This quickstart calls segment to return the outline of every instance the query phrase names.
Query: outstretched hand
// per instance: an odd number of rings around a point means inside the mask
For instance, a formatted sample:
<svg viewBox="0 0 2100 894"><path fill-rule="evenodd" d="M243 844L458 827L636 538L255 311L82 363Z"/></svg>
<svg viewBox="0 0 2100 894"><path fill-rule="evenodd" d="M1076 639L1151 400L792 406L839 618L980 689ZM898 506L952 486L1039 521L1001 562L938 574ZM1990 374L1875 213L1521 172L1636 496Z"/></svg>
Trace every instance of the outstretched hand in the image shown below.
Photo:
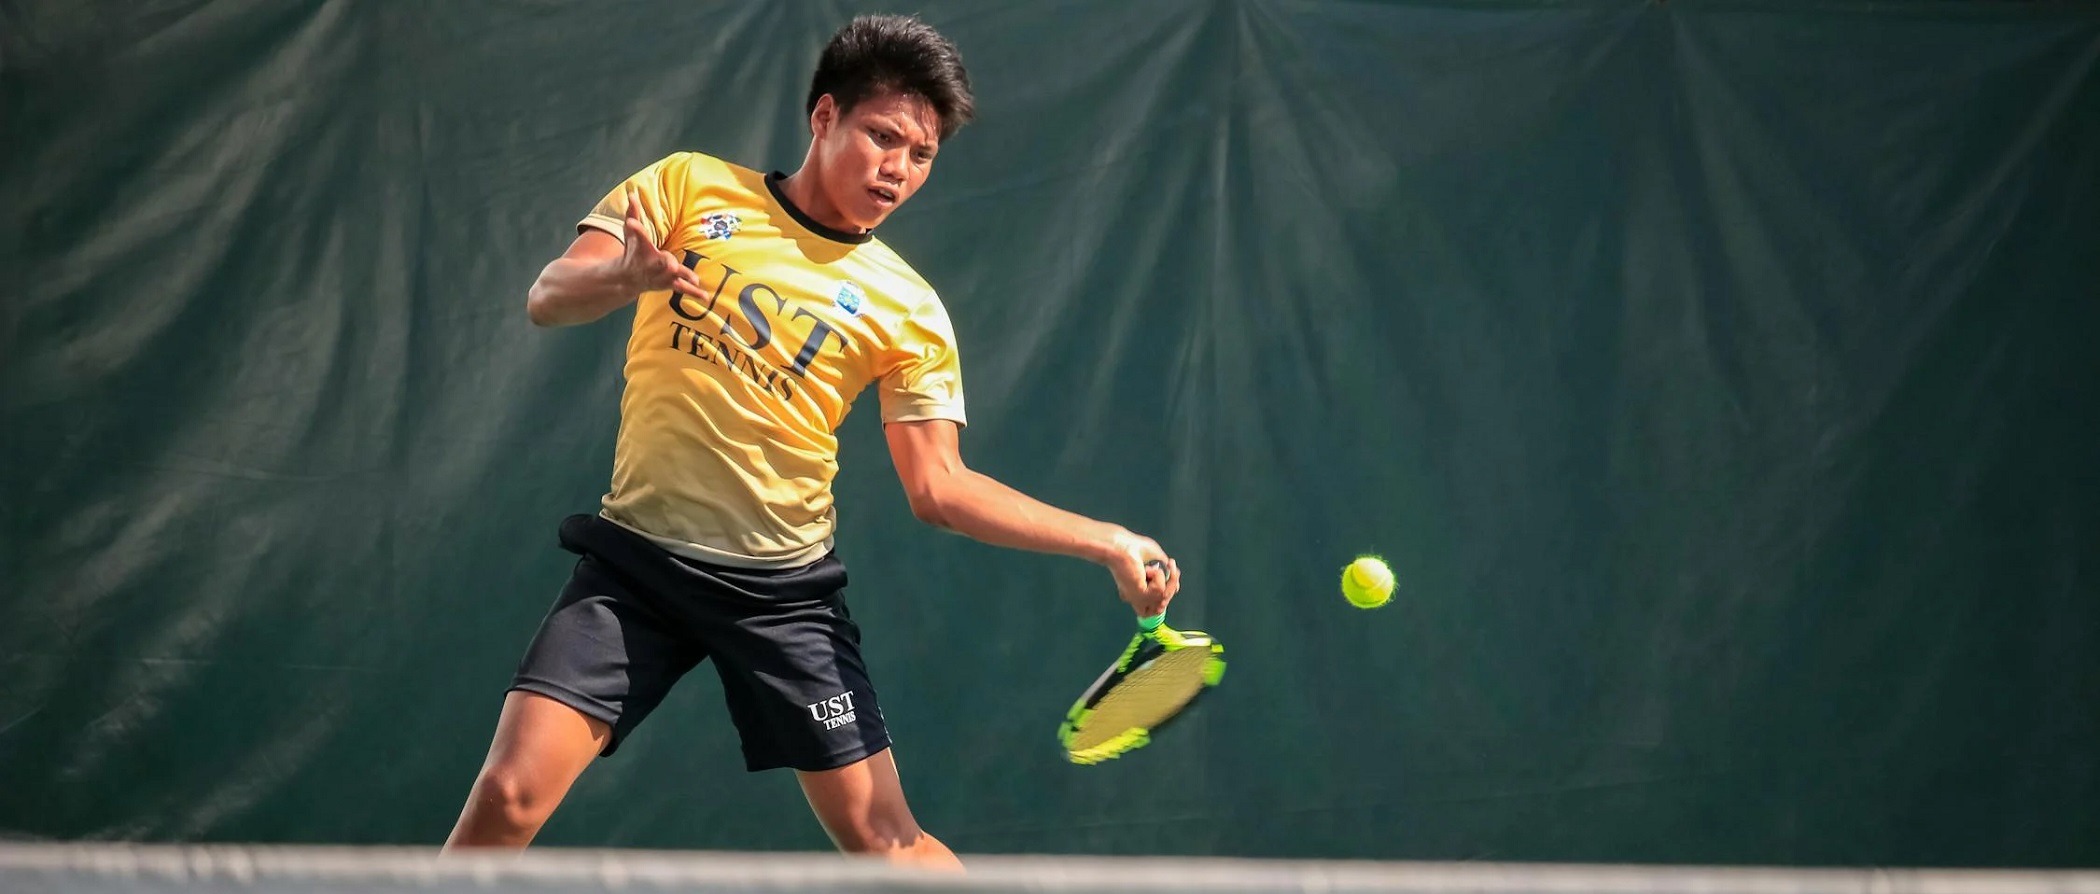
<svg viewBox="0 0 2100 894"><path fill-rule="evenodd" d="M695 297L706 297L696 273L683 265L677 256L656 246L640 214L640 196L631 186L628 191L624 224L624 249L616 264L621 281L627 283L635 294L657 291L672 290Z"/></svg>

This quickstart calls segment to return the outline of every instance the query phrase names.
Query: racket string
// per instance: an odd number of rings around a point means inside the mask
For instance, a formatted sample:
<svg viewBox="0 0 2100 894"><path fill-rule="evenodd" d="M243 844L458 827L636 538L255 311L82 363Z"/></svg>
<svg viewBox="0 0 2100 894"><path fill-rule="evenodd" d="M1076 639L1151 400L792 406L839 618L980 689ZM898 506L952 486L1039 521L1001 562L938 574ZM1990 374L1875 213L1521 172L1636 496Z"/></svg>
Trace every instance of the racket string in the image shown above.
<svg viewBox="0 0 2100 894"><path fill-rule="evenodd" d="M1205 673L1211 656L1205 648L1188 648L1164 652L1128 674L1096 703L1075 736L1071 747L1081 749L1101 744L1134 729L1151 729L1170 717L1199 694L1205 683Z"/></svg>

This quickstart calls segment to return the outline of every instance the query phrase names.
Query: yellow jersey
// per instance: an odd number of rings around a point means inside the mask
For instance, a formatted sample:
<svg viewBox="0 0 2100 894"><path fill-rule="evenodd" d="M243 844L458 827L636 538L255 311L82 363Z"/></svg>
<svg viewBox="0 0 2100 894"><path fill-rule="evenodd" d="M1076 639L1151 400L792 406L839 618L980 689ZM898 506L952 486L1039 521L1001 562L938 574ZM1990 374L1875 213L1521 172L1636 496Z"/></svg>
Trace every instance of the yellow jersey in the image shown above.
<svg viewBox="0 0 2100 894"><path fill-rule="evenodd" d="M766 175L699 153L680 152L654 162L606 194L578 224L623 238L629 188L637 194L641 218L655 245L680 257L702 282L705 298L658 290L638 297L628 343L613 472L599 514L682 556L738 567L794 567L820 559L832 549L836 517L831 486L838 468L836 430L865 386L876 383L884 422L941 419L966 424L958 352L949 318L935 290L893 251L870 235L838 232L807 217L781 194L778 173Z"/></svg>

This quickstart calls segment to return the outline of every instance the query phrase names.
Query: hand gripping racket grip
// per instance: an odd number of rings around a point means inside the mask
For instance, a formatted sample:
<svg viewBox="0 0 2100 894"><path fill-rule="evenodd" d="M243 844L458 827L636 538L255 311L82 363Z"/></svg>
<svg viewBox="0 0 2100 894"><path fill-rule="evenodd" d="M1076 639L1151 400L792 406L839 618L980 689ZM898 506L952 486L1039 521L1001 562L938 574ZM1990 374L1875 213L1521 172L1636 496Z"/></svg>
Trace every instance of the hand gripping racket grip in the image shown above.
<svg viewBox="0 0 2100 894"><path fill-rule="evenodd" d="M1138 620L1138 626L1141 631L1151 632L1157 629L1163 622L1166 613L1163 610L1160 614L1148 617L1143 617ZM1158 560L1147 560L1146 567L1159 569L1164 574L1167 570L1165 563Z"/></svg>

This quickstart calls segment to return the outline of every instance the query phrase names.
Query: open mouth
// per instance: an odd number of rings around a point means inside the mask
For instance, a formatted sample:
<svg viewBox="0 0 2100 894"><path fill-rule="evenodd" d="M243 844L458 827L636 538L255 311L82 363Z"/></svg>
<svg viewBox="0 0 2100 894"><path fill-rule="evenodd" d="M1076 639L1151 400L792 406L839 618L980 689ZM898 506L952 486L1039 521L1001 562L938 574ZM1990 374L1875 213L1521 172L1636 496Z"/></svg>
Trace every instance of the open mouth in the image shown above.
<svg viewBox="0 0 2100 894"><path fill-rule="evenodd" d="M893 190L883 187L872 187L868 191L877 203L886 207L893 206L897 203L897 193Z"/></svg>

